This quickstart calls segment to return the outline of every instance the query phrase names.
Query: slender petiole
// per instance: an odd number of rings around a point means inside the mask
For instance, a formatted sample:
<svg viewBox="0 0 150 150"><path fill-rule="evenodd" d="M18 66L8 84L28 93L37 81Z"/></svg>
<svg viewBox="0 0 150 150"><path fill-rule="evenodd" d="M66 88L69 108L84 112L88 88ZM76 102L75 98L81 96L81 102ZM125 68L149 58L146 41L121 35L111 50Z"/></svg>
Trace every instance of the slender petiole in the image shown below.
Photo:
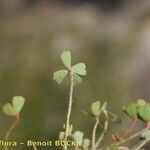
<svg viewBox="0 0 150 150"><path fill-rule="evenodd" d="M73 94L73 74L71 70L70 71L69 73L70 77L70 86L69 99L69 103L67 116L66 127L65 136L65 140L67 140L69 129L70 123L70 119L72 108ZM67 145L65 145L64 148L64 150L67 150Z"/></svg>
<svg viewBox="0 0 150 150"><path fill-rule="evenodd" d="M96 136L96 131L99 124L99 117L96 117L95 119L95 123L92 134L92 150L95 150L95 146Z"/></svg>
<svg viewBox="0 0 150 150"><path fill-rule="evenodd" d="M15 121L8 130L5 136L5 141L7 142L11 133L16 126L18 125L19 121L19 112L16 116L16 120ZM4 150L8 150L8 146L6 146L5 145Z"/></svg>

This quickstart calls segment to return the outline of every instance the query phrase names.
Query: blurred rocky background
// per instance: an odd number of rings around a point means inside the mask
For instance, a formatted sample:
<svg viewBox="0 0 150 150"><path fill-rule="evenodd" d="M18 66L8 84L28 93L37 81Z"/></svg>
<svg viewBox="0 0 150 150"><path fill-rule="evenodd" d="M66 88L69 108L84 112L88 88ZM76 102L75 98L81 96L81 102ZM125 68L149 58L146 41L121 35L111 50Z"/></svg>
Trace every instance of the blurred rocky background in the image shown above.
<svg viewBox="0 0 150 150"><path fill-rule="evenodd" d="M111 142L111 133L122 132L129 127L131 120L126 118L123 112L121 111L121 107L139 98L143 98L149 101L150 97L150 29L150 0L87 0L0 0L0 106L9 101L15 95L23 95L26 99L26 103L23 111L21 115L21 119L20 123L11 136L11 139L15 139L25 141L28 139L40 140L57 139L60 130L62 130L62 125L65 123L68 104L68 85L66 81L61 85L57 85L52 79L52 74L62 66L59 57L63 50L71 50L74 63L82 61L86 63L88 72L83 84L79 85L75 88L72 118L72 122L75 130L78 129L86 133L85 136L90 138L92 130L93 122L91 118L83 113L83 111L90 111L91 102L99 100L103 102L107 100L109 109L114 113L119 115L122 120L121 124L111 123L110 132L107 136L108 141ZM4 137L6 131L14 120L10 117L6 117L0 110L0 139ZM20 146L15 150L26 149L34 149ZM38 148L41 149L56 149L54 148ZM103 141L104 145L109 143ZM144 125L142 124L136 128Z"/></svg>

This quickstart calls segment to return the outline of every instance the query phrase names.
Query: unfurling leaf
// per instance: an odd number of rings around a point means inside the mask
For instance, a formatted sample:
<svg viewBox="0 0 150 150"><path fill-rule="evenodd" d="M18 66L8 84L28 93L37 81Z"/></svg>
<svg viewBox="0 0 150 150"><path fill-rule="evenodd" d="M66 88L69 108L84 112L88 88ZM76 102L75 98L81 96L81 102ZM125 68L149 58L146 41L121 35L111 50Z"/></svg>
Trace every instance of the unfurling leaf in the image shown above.
<svg viewBox="0 0 150 150"><path fill-rule="evenodd" d="M94 116L99 117L101 112L101 107L100 109L101 106L99 101L95 102L93 102L91 106L91 110Z"/></svg>
<svg viewBox="0 0 150 150"><path fill-rule="evenodd" d="M82 78L78 75L74 73L73 76L73 85L76 85L82 83Z"/></svg>
<svg viewBox="0 0 150 150"><path fill-rule="evenodd" d="M70 69L71 67L71 55L70 51L64 51L61 55L61 59L67 69Z"/></svg>
<svg viewBox="0 0 150 150"><path fill-rule="evenodd" d="M53 77L54 81L55 79L58 84L59 84L63 81L66 76L67 76L68 72L67 70L61 70L54 72Z"/></svg>
<svg viewBox="0 0 150 150"><path fill-rule="evenodd" d="M8 103L5 104L2 108L3 112L9 116L16 116L19 112L20 114L21 109L22 109L25 102L25 99L21 96L14 96L12 100L12 104Z"/></svg>
<svg viewBox="0 0 150 150"><path fill-rule="evenodd" d="M106 108L107 106L107 102L104 102L104 103L101 108L101 113L102 111L107 119L108 119L108 112Z"/></svg>
<svg viewBox="0 0 150 150"><path fill-rule="evenodd" d="M123 109L128 116L134 119L135 118L137 118L137 107L135 103L133 103L129 105L124 107Z"/></svg>
<svg viewBox="0 0 150 150"><path fill-rule="evenodd" d="M83 134L84 136L83 132L79 131L76 131L73 136L74 140L77 145L78 146L82 146L83 142Z"/></svg>
<svg viewBox="0 0 150 150"><path fill-rule="evenodd" d="M83 63L79 63L73 66L72 67L72 71L77 74L80 75L86 75L86 65Z"/></svg>

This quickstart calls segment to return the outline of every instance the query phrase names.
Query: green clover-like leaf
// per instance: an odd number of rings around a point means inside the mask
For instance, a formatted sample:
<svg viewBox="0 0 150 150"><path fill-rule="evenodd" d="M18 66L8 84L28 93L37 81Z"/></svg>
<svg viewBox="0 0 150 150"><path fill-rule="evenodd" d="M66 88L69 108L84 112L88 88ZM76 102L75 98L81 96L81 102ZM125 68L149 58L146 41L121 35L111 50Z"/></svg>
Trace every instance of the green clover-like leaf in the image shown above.
<svg viewBox="0 0 150 150"><path fill-rule="evenodd" d="M84 75L82 76L86 75L86 65L83 63L79 63L73 66L72 67L72 71L77 74L80 75Z"/></svg>
<svg viewBox="0 0 150 150"><path fill-rule="evenodd" d="M123 108L123 109L128 116L134 119L135 118L137 118L137 107L135 103L133 103L129 105Z"/></svg>
<svg viewBox="0 0 150 150"><path fill-rule="evenodd" d="M73 135L74 140L77 145L78 146L82 146L83 142L83 139L84 133L80 131L76 131Z"/></svg>
<svg viewBox="0 0 150 150"><path fill-rule="evenodd" d="M12 100L12 104L8 103L5 104L2 108L3 112L9 116L16 116L19 112L20 114L20 112L22 109L25 102L25 101L24 97L20 96L14 96Z"/></svg>
<svg viewBox="0 0 150 150"><path fill-rule="evenodd" d="M95 101L97 102L93 102L91 106L91 110L94 116L99 117L101 113L101 105L99 101Z"/></svg>
<svg viewBox="0 0 150 150"><path fill-rule="evenodd" d="M61 59L67 69L70 69L71 67L71 55L70 51L64 51L61 55Z"/></svg>
<svg viewBox="0 0 150 150"><path fill-rule="evenodd" d="M59 84L63 81L66 76L67 76L68 72L67 70L61 70L54 72L53 77L54 81L55 79L58 84Z"/></svg>
<svg viewBox="0 0 150 150"><path fill-rule="evenodd" d="M78 75L74 73L73 76L73 85L76 85L82 83L82 78Z"/></svg>
<svg viewBox="0 0 150 150"><path fill-rule="evenodd" d="M146 104L138 107L138 115L140 118L141 119L145 121L150 121L150 104L148 103L146 103Z"/></svg>
<svg viewBox="0 0 150 150"><path fill-rule="evenodd" d="M71 55L70 51L64 51L61 55L61 59L67 69L66 70L62 69L64 70L61 70L54 72L53 77L54 81L55 79L57 83L60 84L64 79L67 75L72 75L70 76L71 78L73 74L73 85L78 85L76 84L82 83L82 77L81 79L80 75L86 75L86 65L83 63L79 63L75 65L72 68L71 65Z"/></svg>

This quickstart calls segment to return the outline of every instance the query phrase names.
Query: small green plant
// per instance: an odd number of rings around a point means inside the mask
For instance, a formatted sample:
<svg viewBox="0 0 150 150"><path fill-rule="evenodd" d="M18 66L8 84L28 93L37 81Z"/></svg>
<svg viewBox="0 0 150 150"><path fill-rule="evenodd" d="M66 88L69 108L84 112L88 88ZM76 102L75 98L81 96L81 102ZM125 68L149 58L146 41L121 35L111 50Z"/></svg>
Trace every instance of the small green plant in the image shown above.
<svg viewBox="0 0 150 150"><path fill-rule="evenodd" d="M71 63L71 55L70 51L64 51L61 56L61 59L63 63L66 68L66 69L61 70L57 71L53 74L53 79L59 84L63 81L66 76L68 75L70 79L70 85L69 100L69 104L68 109L67 118L66 122L64 126L65 130L65 131L60 133L62 139L62 135L64 135L64 140L67 140L68 137L72 136L72 131L73 127L70 123L70 118L72 109L72 105L73 91L74 86L80 83L82 83L82 78L79 76L85 76L86 74L86 65L83 63L79 63L75 65L72 66ZM67 150L67 146L68 145L64 146L64 149Z"/></svg>
<svg viewBox="0 0 150 150"><path fill-rule="evenodd" d="M5 141L7 142L11 133L16 126L18 125L19 121L19 119L20 113L22 109L25 102L25 101L24 97L20 96L14 96L12 99L12 104L10 103L6 103L2 108L3 111L6 115L11 116L16 118L15 122L14 122L8 130L5 136ZM4 148L6 150L8 149L6 145Z"/></svg>
<svg viewBox="0 0 150 150"><path fill-rule="evenodd" d="M127 106L123 106L123 111L133 120L132 124L129 130L126 131L121 137L117 137L113 135L112 144L111 142L109 146L103 147L102 148L101 143L104 139L105 133L108 132L109 124L112 115L115 119L116 117L117 116L107 110L107 102L104 102L103 104L99 101L93 102L91 106L91 110L92 118L94 118L94 126L92 132L91 140L86 138L84 138L84 133L81 131L73 131L73 126L70 122L72 107L72 102L74 86L77 84L82 83L82 79L81 76L85 76L86 74L86 65L83 63L79 63L75 65L71 66L71 55L70 51L64 51L61 56L61 59L66 69L61 70L57 71L53 74L53 78L59 85L65 78L65 77L69 76L70 80L69 102L67 117L66 123L63 125L64 131L61 131L59 135L60 140L66 140L71 139L75 141L76 145L74 148L76 150L120 150L125 149L123 150L127 150L131 149L126 146L124 146L124 144L133 139L137 137L141 137L143 141L141 141L130 150L140 150L144 145L150 141L150 104L144 100L140 99L135 103L132 103ZM146 123L146 127L140 131L137 132L129 136L128 134L131 132L136 125L139 120L141 120L145 122ZM103 130L100 134L98 138L96 140L97 128L100 127L100 122L102 123L103 121ZM68 149L67 145L65 145L62 149L67 150Z"/></svg>
<svg viewBox="0 0 150 150"><path fill-rule="evenodd" d="M135 102L123 107L122 111L124 111L126 115L132 119L132 123L128 130L121 135L116 134L112 134L112 141L109 145L105 146L102 145L102 141L105 140L105 134L109 132L110 123L112 120L116 120L117 116L109 111L107 108L107 102L101 103L100 101L96 101L91 104L91 109L90 113L85 113L89 114L94 121L92 132L90 138L86 138L84 133L80 130L74 131L73 126L71 123L72 101L73 97L74 86L82 82L82 76L85 76L87 72L86 69L86 65L82 62L76 64L72 66L71 61L71 55L70 51L64 51L61 56L61 59L66 69L64 69L57 71L53 74L53 78L59 85L68 75L70 82L69 98L69 102L66 121L63 127L64 130L59 132L59 139L65 141L72 140L76 144L70 148L74 150L141 150L146 143L150 142L150 103L149 103L142 99L140 99ZM12 99L12 103L7 103L1 108L6 115L17 118L8 130L5 136L5 141L8 142L10 135L13 130L17 125L19 123L19 119L20 113L24 105L25 101L24 97L20 96L14 96ZM140 121L144 122L146 127L141 130L131 134L131 132L136 125ZM126 144L126 143L138 137L140 137L142 140L130 148ZM63 144L63 149L66 150L70 149L67 144ZM102 129L101 133L97 132L98 127ZM8 146L4 146L4 150L8 150ZM36 146L33 144L34 150L37 150Z"/></svg>

